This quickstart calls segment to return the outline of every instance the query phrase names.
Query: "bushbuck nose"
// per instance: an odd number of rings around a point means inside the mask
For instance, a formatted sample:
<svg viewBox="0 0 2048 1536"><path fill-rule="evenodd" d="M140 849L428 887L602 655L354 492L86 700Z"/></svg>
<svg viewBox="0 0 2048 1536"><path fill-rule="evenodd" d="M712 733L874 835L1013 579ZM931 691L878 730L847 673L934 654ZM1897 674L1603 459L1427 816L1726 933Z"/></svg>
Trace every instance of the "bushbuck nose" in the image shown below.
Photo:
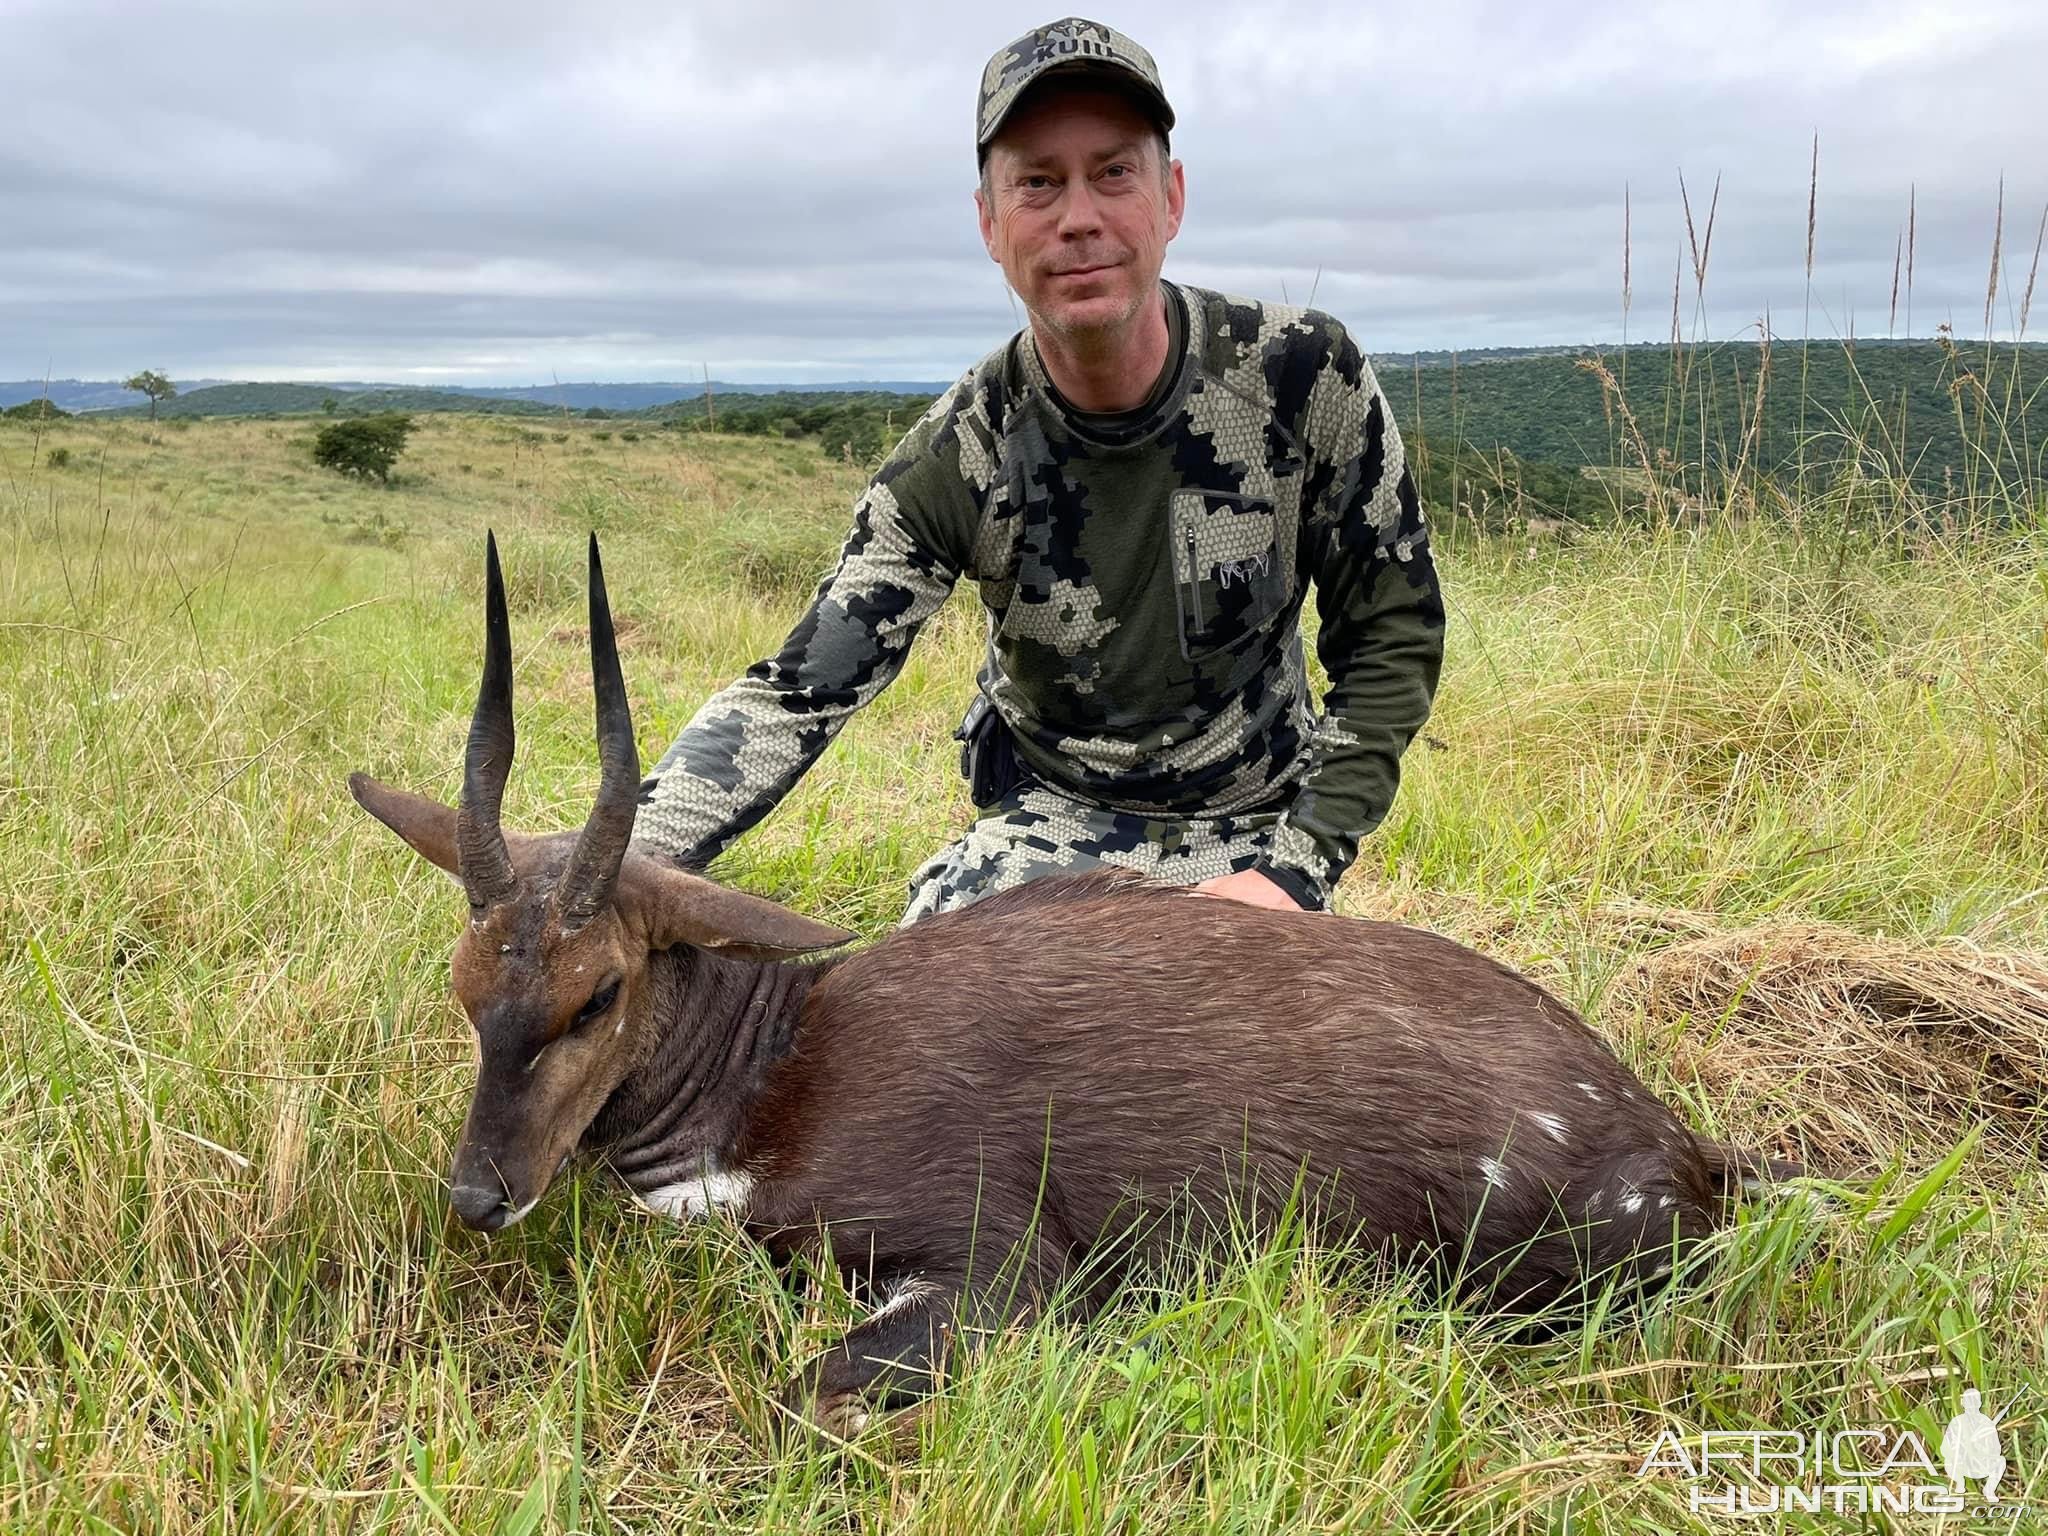
<svg viewBox="0 0 2048 1536"><path fill-rule="evenodd" d="M511 1209L501 1185L452 1184L449 1189L450 1202L464 1224L474 1230L494 1231L503 1226L509 1217Z"/></svg>

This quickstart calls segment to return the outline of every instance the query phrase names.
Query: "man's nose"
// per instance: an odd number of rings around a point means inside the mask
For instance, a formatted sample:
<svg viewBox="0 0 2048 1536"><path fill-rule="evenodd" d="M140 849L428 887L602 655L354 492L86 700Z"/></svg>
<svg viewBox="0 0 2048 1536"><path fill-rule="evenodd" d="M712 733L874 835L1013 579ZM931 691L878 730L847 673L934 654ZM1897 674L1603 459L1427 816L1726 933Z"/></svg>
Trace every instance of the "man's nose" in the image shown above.
<svg viewBox="0 0 2048 1536"><path fill-rule="evenodd" d="M1059 231L1062 236L1073 238L1097 232L1101 227L1100 208L1091 184L1085 177L1070 181L1061 200Z"/></svg>

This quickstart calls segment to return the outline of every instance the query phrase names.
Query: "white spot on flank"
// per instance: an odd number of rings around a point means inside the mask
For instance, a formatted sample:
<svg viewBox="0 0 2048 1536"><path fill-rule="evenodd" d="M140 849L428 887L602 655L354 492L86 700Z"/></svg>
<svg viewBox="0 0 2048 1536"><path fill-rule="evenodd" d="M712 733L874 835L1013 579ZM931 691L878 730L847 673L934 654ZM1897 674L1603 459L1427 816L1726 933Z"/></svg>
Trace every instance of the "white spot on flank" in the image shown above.
<svg viewBox="0 0 2048 1536"><path fill-rule="evenodd" d="M1660 1209L1670 1209L1675 1207L1675 1202L1672 1197L1667 1195L1658 1197L1657 1206Z"/></svg>
<svg viewBox="0 0 2048 1536"><path fill-rule="evenodd" d="M1555 1141L1561 1143L1566 1140L1566 1124L1562 1117L1553 1113L1537 1111L1523 1111L1527 1116L1533 1120Z"/></svg>
<svg viewBox="0 0 2048 1536"><path fill-rule="evenodd" d="M899 1282L892 1288L883 1304L869 1318L870 1322L878 1321L907 1309L926 1297L936 1294L939 1288L934 1284L921 1278L910 1278Z"/></svg>
<svg viewBox="0 0 2048 1536"><path fill-rule="evenodd" d="M1603 1097L1598 1088L1590 1082L1584 1081L1578 1081L1575 1085L1590 1098L1597 1102Z"/></svg>
<svg viewBox="0 0 2048 1536"><path fill-rule="evenodd" d="M742 1213L753 1182L748 1174L711 1170L699 1178L661 1186L638 1194L639 1201L649 1212L679 1220L701 1219L714 1210L728 1210L737 1215Z"/></svg>
<svg viewBox="0 0 2048 1536"><path fill-rule="evenodd" d="M1507 1171L1502 1163L1492 1158L1481 1158L1478 1163L1479 1169L1490 1186L1504 1190L1507 1186Z"/></svg>
<svg viewBox="0 0 2048 1536"><path fill-rule="evenodd" d="M1644 1197L1640 1192L1632 1190L1619 1198L1619 1204L1624 1212L1632 1214L1638 1212L1644 1204Z"/></svg>
<svg viewBox="0 0 2048 1536"><path fill-rule="evenodd" d="M513 946L509 943L501 943L500 950L500 954L506 954L511 952Z"/></svg>

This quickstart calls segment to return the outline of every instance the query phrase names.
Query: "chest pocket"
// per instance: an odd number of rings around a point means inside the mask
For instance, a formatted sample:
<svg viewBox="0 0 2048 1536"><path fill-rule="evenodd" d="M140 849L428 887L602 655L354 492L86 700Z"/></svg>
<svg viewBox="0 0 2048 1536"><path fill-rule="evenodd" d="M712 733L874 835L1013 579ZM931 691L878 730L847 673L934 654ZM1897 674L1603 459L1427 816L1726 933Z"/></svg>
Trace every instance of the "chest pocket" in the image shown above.
<svg viewBox="0 0 2048 1536"><path fill-rule="evenodd" d="M1233 493L1185 489L1173 491L1169 508L1181 654L1189 661L1224 650L1264 627L1287 605L1294 589L1293 538L1285 536L1274 501Z"/></svg>

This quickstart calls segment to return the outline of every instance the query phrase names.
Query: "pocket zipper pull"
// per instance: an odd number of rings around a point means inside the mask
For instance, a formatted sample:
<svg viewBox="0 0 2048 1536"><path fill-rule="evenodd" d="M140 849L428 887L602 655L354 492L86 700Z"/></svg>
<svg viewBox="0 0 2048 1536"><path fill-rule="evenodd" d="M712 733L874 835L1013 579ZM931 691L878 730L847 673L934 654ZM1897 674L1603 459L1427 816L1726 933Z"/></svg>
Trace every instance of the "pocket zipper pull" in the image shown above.
<svg viewBox="0 0 2048 1536"><path fill-rule="evenodd" d="M1197 560L1195 530L1190 526L1183 530L1189 570L1189 585L1190 604L1195 624L1198 630L1204 623L1200 599L1200 588L1201 574Z"/></svg>

